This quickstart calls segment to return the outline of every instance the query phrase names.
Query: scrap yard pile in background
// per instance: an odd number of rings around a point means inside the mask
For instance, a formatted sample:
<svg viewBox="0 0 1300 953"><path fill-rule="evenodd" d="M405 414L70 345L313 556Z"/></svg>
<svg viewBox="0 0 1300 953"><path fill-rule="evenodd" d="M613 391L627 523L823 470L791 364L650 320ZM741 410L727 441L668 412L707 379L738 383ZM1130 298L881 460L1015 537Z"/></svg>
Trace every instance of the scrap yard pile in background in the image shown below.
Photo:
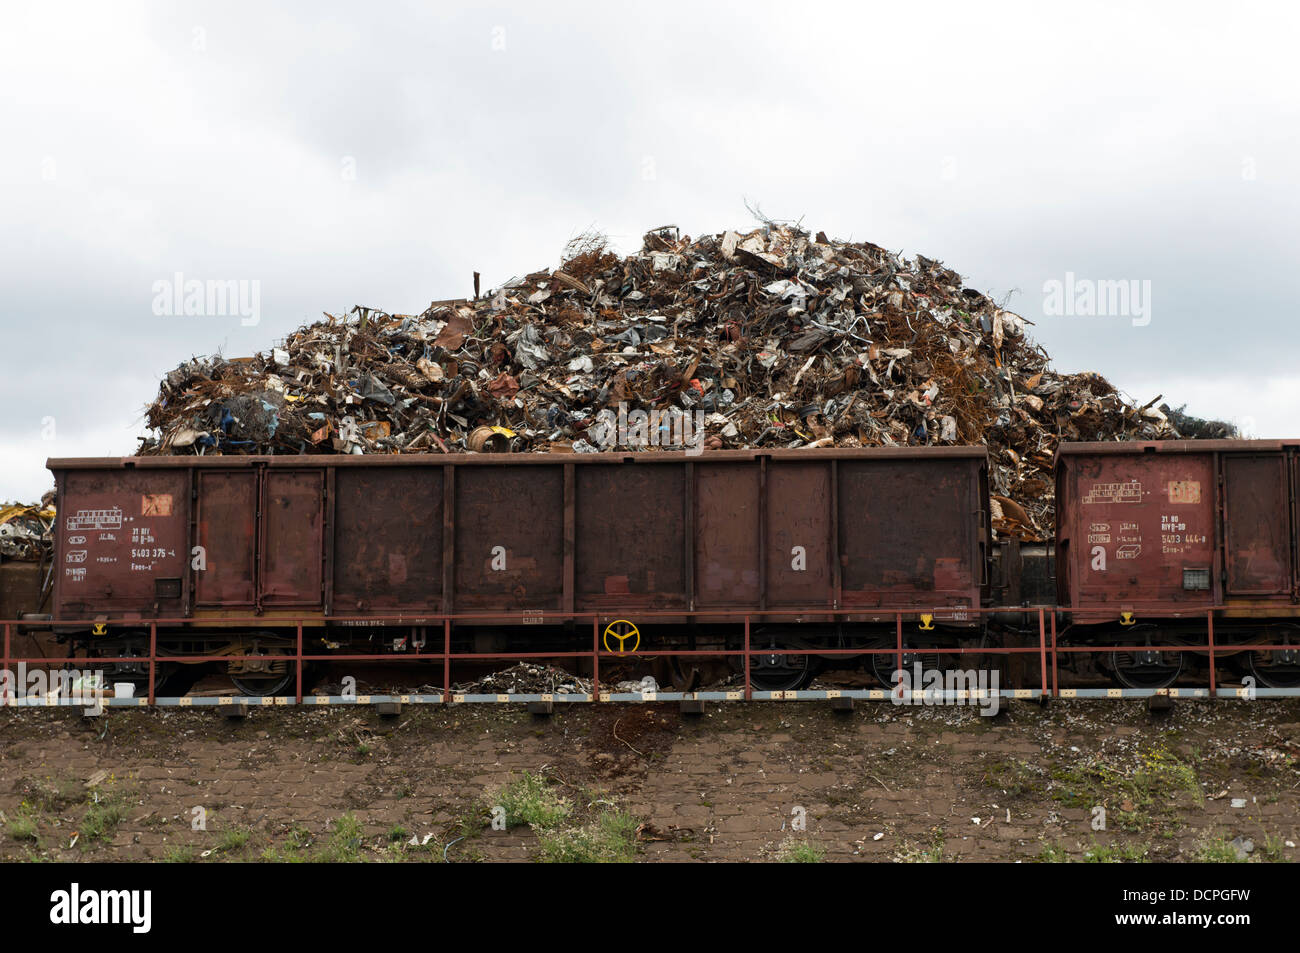
<svg viewBox="0 0 1300 953"><path fill-rule="evenodd" d="M42 561L52 552L54 523L56 515L53 505L53 494L48 494L39 506L20 503L0 503L0 558L27 561Z"/></svg>
<svg viewBox="0 0 1300 953"><path fill-rule="evenodd" d="M1123 440L1235 435L1230 427L1186 417L1163 406L1132 404L1098 374L1059 375L1026 333L1025 322L934 259L907 259L869 243L838 242L788 225L770 224L745 234L732 231L693 240L668 227L650 231L639 253L620 258L596 235L571 242L558 269L532 273L476 300L436 302L420 315L390 314L362 306L298 330L279 346L249 359L191 359L167 375L146 419L158 435L143 442L141 454L503 452L588 452L615 448L618 433L601 411L658 411L663 415L651 441L702 418L705 449L849 447L985 444L990 452L995 529L1032 541L1051 534L1054 451L1061 440Z"/></svg>

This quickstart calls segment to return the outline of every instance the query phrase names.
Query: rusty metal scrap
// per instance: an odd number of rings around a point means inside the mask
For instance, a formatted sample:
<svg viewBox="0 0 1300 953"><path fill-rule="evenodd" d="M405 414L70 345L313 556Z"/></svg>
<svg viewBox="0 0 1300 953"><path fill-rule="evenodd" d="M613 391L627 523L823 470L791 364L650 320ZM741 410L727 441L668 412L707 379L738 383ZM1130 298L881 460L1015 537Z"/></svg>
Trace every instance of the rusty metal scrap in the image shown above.
<svg viewBox="0 0 1300 953"><path fill-rule="evenodd" d="M185 362L165 377L146 419L158 435L144 440L140 454L236 453L585 452L615 448L603 411L658 411L671 421L688 414L703 422L705 449L985 444L990 451L994 528L1033 541L1050 534L1054 490L1050 468L1059 441L1225 436L1221 428L1151 404L1138 408L1098 374L1057 374L1026 332L1027 321L973 288L937 259L903 257L874 244L841 242L788 225L690 239L671 226L647 232L640 252L620 258L594 234L570 244L560 268L533 272L471 301L438 301L416 316L359 308L300 329L272 351L246 359L203 358Z"/></svg>
<svg viewBox="0 0 1300 953"><path fill-rule="evenodd" d="M41 504L5 503L0 504L0 558L29 561L47 560L53 548L53 532L56 515L52 502L52 494L48 494Z"/></svg>

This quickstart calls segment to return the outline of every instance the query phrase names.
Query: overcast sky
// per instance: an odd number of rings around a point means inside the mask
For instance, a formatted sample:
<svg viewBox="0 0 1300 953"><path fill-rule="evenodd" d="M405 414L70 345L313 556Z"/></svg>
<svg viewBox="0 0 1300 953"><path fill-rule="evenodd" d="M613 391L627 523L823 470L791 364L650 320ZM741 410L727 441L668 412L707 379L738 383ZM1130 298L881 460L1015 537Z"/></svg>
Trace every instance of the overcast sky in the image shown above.
<svg viewBox="0 0 1300 953"><path fill-rule="evenodd" d="M567 239L592 227L627 253L648 228L673 222L692 235L754 226L744 202L826 233L938 258L1027 318L1060 370L1098 370L1142 403L1160 394L1198 414L1238 420L1259 436L1300 436L1296 269L1300 192L1300 71L1294 49L1300 15L1280 4L1086 4L1060 11L1043 4L696 3L300 4L269 11L260 4L6 3L0 13L0 397L0 497L33 499L50 486L46 457L131 454L161 375L191 355L261 351L302 323L359 304L416 313L432 299L470 295L474 269L487 287L556 262ZM155 283L187 279L259 282L260 319L155 315ZM1150 281L1149 313L1101 316L1047 314L1046 282Z"/></svg>

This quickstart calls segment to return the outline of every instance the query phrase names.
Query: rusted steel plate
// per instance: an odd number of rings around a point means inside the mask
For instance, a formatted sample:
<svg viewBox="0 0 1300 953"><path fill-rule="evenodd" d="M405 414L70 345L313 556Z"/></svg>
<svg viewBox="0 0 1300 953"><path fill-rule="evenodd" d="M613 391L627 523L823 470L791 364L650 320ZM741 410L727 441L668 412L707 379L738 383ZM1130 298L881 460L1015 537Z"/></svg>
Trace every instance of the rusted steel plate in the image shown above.
<svg viewBox="0 0 1300 953"><path fill-rule="evenodd" d="M1227 595L1289 596L1292 590L1292 537L1286 459L1280 452L1264 455L1225 454L1223 459L1226 587Z"/></svg>
<svg viewBox="0 0 1300 953"><path fill-rule="evenodd" d="M704 608L730 606L757 606L759 598L759 468L756 462L738 463L698 463L695 467L695 538L696 606Z"/></svg>
<svg viewBox="0 0 1300 953"><path fill-rule="evenodd" d="M1071 606L1104 610L1106 618L1117 618L1124 606L1158 601L1180 611L1212 604L1214 596L1215 494L1213 454L1132 453L1116 454L1108 452L1093 456L1074 454L1064 458L1064 479L1058 483L1058 569Z"/></svg>
<svg viewBox="0 0 1300 953"><path fill-rule="evenodd" d="M455 605L458 611L477 609L559 609L563 593L564 537L564 493L563 466L552 463L549 467L516 467L508 465L457 470L455 522Z"/></svg>
<svg viewBox="0 0 1300 953"><path fill-rule="evenodd" d="M1128 456L1141 455L1146 453L1199 455L1224 452L1279 452L1289 449L1300 448L1300 440L1250 440L1222 439L1216 440L1080 442L1060 444L1057 451L1058 465L1061 457L1076 456L1086 456L1090 457L1115 455Z"/></svg>
<svg viewBox="0 0 1300 953"><path fill-rule="evenodd" d="M407 609L438 611L441 601L443 554L443 468L437 465L419 469L386 467L341 470L336 473L333 587L333 612L343 614Z"/></svg>
<svg viewBox="0 0 1300 953"><path fill-rule="evenodd" d="M675 466L642 467L624 464L575 466L576 497L575 538L575 588L578 609L632 610L685 607L687 600L684 551L685 541L685 467L679 463Z"/></svg>
<svg viewBox="0 0 1300 953"><path fill-rule="evenodd" d="M897 449L886 451L726 452L695 457L664 454L608 454L550 459L464 455L366 459L208 458L80 461L51 461L61 483L63 509L116 505L134 495L142 517L170 521L165 549L170 566L153 565L144 587L97 571L90 596L56 594L61 613L152 611L157 602L154 578L192 583L199 608L232 612L255 605L273 614L319 608L327 585L333 613L459 611L685 609L787 607L825 608L842 570L864 598L884 607L972 603L979 596L976 551L948 551L971 542L971 519L981 504L969 498L985 457L979 448L926 452ZM847 469L884 467L863 483L858 498L831 485L834 461ZM206 569L188 572L190 543L205 547ZM188 539L190 481L197 492L194 541ZM168 596L172 615L183 614L184 596ZM952 506L927 481L951 487ZM919 536L898 535L907 525L920 525ZM928 504L903 518L919 498ZM846 558L837 566L836 538ZM443 511L450 491L455 512ZM573 477L566 497L565 468Z"/></svg>
<svg viewBox="0 0 1300 953"><path fill-rule="evenodd" d="M259 581L259 601L266 605L316 606L322 602L322 542L324 469L286 471L268 471L263 476L262 526Z"/></svg>
<svg viewBox="0 0 1300 953"><path fill-rule="evenodd" d="M841 542L844 604L876 607L954 605L979 606L982 571L978 564L979 488L980 484L978 464L916 459L840 462L839 467L839 535Z"/></svg>
<svg viewBox="0 0 1300 953"><path fill-rule="evenodd" d="M253 471L224 471L202 470L197 474L197 541L204 551L205 568L193 572L198 606L252 606L256 598L256 520L258 497L258 474Z"/></svg>
<svg viewBox="0 0 1300 953"><path fill-rule="evenodd" d="M100 471L64 472L58 506L56 611L69 617L97 612L178 614L183 600L183 581L188 563L189 492L187 471Z"/></svg>
<svg viewBox="0 0 1300 953"><path fill-rule="evenodd" d="M829 606L834 602L831 509L831 463L773 463L767 470L767 556L766 563L768 606Z"/></svg>
<svg viewBox="0 0 1300 953"><path fill-rule="evenodd" d="M803 460L818 462L830 460L944 459L966 458L983 461L988 457L984 447L921 447L905 447L800 449L776 451L750 450L709 451L692 459L697 462L722 462L753 460L763 456L784 461ZM50 458L46 467L53 470L92 469L186 469L197 466L206 469L294 469L303 467L303 458L291 455L208 457L183 456L82 458ZM313 464L339 469L355 467L427 467L433 462L463 467L510 468L551 467L556 465L553 455L528 453L509 455L458 453L454 454L338 455L312 459ZM568 461L588 465L629 462L676 467L682 465L683 455L660 452L620 452L585 453Z"/></svg>
<svg viewBox="0 0 1300 953"><path fill-rule="evenodd" d="M1300 452L1292 452L1288 454L1292 476L1292 498L1293 502L1291 531L1296 543L1293 547L1294 558L1292 600L1300 603Z"/></svg>

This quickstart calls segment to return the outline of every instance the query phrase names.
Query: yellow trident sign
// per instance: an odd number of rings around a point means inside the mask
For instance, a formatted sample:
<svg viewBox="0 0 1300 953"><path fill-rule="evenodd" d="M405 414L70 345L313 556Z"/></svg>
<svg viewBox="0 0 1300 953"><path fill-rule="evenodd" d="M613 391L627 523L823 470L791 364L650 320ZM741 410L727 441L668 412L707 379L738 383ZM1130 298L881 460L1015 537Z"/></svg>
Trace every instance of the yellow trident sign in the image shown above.
<svg viewBox="0 0 1300 953"><path fill-rule="evenodd" d="M636 651L639 646L639 631L634 624L626 620L615 620L607 625L604 631L602 640L606 651L616 654L625 654ZM632 646L629 650L626 646L629 639L633 640ZM616 641L618 648L613 647L611 640Z"/></svg>

